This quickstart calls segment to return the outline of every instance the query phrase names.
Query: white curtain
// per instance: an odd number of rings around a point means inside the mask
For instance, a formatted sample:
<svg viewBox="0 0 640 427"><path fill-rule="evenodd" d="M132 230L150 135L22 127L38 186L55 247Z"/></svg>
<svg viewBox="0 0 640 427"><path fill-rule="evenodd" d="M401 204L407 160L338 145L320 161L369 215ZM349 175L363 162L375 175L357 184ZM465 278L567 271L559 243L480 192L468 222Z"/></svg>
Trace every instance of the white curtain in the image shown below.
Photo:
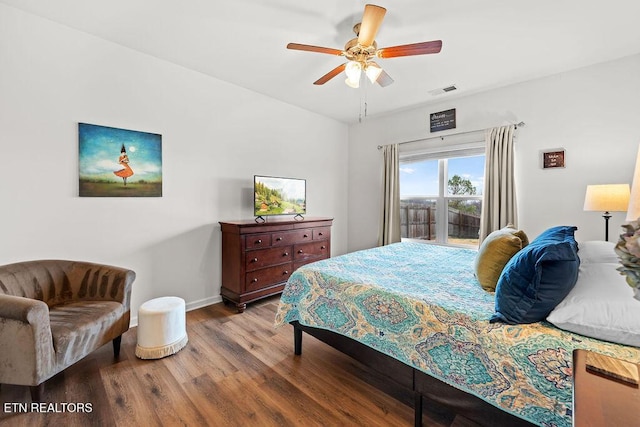
<svg viewBox="0 0 640 427"><path fill-rule="evenodd" d="M486 150L485 176L483 202L480 229L480 244L488 234L505 226L510 223L517 227L517 217L516 196L514 174L514 140L515 125L487 129L485 134Z"/></svg>
<svg viewBox="0 0 640 427"><path fill-rule="evenodd" d="M378 240L378 245L381 246L393 243L400 242L401 238L400 219L400 202L399 179L399 165L398 144L391 144L383 147L383 189L381 215L381 222Z"/></svg>

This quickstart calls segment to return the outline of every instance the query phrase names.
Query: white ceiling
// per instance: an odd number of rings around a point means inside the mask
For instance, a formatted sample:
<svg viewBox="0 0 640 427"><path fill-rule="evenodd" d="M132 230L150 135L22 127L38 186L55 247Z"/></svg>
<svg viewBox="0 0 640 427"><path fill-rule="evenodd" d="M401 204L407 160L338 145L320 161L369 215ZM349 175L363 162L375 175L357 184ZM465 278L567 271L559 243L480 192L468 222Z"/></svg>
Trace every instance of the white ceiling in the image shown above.
<svg viewBox="0 0 640 427"><path fill-rule="evenodd" d="M459 0L375 0L388 10L376 40L381 47L441 39L444 45L440 54L377 60L396 82L385 88L369 85L360 89L351 89L344 84L344 74L321 86L312 85L315 80L343 62L344 58L316 53L286 50L286 43L293 42L343 49L345 42L356 36L351 29L360 19L366 2L350 0L228 0L109 0L0 0L0 2L148 54L218 78L320 114L348 123L357 122L364 100L370 116L540 77L626 56L640 52L640 2L636 0ZM459 88L456 92L435 96L428 92L453 84Z"/></svg>

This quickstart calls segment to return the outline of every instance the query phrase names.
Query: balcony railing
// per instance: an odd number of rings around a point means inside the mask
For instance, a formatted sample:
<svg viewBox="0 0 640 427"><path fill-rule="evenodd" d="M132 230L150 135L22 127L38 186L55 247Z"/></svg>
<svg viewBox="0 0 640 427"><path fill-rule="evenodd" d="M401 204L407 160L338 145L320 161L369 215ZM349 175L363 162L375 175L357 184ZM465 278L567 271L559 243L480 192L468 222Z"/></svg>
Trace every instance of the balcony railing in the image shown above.
<svg viewBox="0 0 640 427"><path fill-rule="evenodd" d="M436 240L436 212L435 205L415 204L401 204L400 210L401 230L401 237L406 238L432 240ZM448 209L448 234L449 240L454 239L464 239L472 242L477 240L479 235L480 221L479 215L467 213L450 207Z"/></svg>

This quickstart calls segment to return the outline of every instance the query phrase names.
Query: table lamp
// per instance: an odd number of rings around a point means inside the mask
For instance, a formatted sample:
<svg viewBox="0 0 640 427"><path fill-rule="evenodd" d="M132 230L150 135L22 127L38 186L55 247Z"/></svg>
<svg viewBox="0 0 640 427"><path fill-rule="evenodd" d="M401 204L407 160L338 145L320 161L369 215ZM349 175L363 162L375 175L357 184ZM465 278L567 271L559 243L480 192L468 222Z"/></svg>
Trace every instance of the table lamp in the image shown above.
<svg viewBox="0 0 640 427"><path fill-rule="evenodd" d="M584 211L597 211L604 212L603 217L605 220L605 240L608 241L608 230L609 220L611 216L610 212L622 212L627 211L630 198L630 186L627 184L606 184L602 185L588 185L586 191L584 206Z"/></svg>
<svg viewBox="0 0 640 427"><path fill-rule="evenodd" d="M628 207L627 212L626 221L634 221L640 219L640 146L638 152L633 179L632 182L630 198Z"/></svg>

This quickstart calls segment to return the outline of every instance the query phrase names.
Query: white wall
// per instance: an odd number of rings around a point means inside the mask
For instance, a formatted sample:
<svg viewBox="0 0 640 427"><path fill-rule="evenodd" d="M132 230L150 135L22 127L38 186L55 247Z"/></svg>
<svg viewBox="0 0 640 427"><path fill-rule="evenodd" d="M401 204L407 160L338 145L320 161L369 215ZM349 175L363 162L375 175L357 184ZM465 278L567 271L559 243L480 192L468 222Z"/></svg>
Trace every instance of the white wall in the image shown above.
<svg viewBox="0 0 640 427"><path fill-rule="evenodd" d="M604 221L600 213L583 211L584 196L587 184L631 183L636 154L640 143L640 55L626 58L536 80L459 98L450 98L434 105L418 107L387 116L370 118L349 128L350 147L349 156L349 251L375 246L378 231L381 177L381 154L375 146L480 129L522 121L527 125L516 130L516 173L520 226L532 238L551 225L578 225L577 240L604 240ZM445 110L456 107L458 129L429 135L428 114ZM566 149L566 169L540 169L540 150L559 147ZM613 213L610 225L610 240L616 242L625 213ZM431 142L435 145L441 143L438 139Z"/></svg>
<svg viewBox="0 0 640 427"><path fill-rule="evenodd" d="M39 258L79 259L129 267L137 272L132 299L133 317L143 301L160 295L182 296L191 308L220 300L220 236L218 221L252 218L252 174L282 175L307 179L308 215L335 217L332 244L333 255L347 252L347 126L335 121L40 18L0 5L0 193L0 264ZM78 121L161 134L163 149L163 198L78 198Z"/></svg>

